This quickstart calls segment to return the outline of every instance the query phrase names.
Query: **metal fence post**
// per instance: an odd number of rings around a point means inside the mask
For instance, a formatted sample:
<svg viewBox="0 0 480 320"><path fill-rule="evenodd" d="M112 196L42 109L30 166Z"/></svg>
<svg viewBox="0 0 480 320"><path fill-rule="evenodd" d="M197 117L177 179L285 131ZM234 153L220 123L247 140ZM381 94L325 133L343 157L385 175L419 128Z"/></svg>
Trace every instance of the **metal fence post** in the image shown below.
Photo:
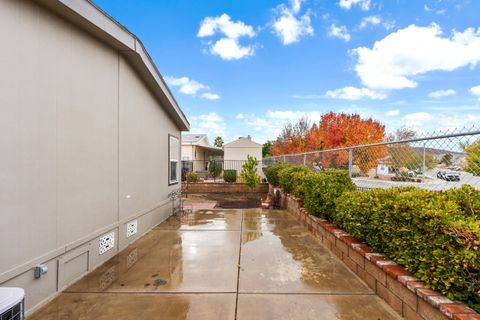
<svg viewBox="0 0 480 320"><path fill-rule="evenodd" d="M305 165L306 167L307 161L307 155L308 154L304 153L303 165Z"/></svg>
<svg viewBox="0 0 480 320"><path fill-rule="evenodd" d="M352 178L352 174L353 160L353 153L352 149L348 149L349 155L348 163L348 167L349 177Z"/></svg>

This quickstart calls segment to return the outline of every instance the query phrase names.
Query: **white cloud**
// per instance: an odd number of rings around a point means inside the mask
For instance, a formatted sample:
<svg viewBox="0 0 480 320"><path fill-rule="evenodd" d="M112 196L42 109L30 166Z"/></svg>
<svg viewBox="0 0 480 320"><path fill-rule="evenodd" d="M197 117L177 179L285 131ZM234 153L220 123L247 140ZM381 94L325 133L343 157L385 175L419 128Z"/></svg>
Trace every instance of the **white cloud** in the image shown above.
<svg viewBox="0 0 480 320"><path fill-rule="evenodd" d="M221 116L214 112L210 112L212 113L203 114L195 116L190 117L189 121L191 124L191 132L204 133L210 137L221 136L225 139L227 138L226 131L226 127L224 119Z"/></svg>
<svg viewBox="0 0 480 320"><path fill-rule="evenodd" d="M206 92L202 94L201 97L209 100L217 100L221 98L221 96L217 94L209 92Z"/></svg>
<svg viewBox="0 0 480 320"><path fill-rule="evenodd" d="M396 109L394 110L390 110L385 113L385 116L390 117L394 117L399 115L400 114L400 110Z"/></svg>
<svg viewBox="0 0 480 320"><path fill-rule="evenodd" d="M178 86L181 93L188 95L194 95L199 91L203 89L208 89L208 86L194 80L190 79L187 77L182 77L178 78L167 76L164 78L167 83L168 84L172 86Z"/></svg>
<svg viewBox="0 0 480 320"><path fill-rule="evenodd" d="M455 95L456 93L456 91L452 89L447 89L445 90L440 90L434 91L428 94L428 97L435 99L438 99Z"/></svg>
<svg viewBox="0 0 480 320"><path fill-rule="evenodd" d="M248 25L241 21L232 21L231 17L225 13L220 16L214 17L206 17L202 22L199 30L197 36L201 38L214 36L217 34L221 34L224 36L217 40L218 41L209 42L209 51L211 54L220 56L223 60L238 60L255 54L255 47L252 45L244 46L240 44L240 38L245 37L253 38L256 34L253 27Z"/></svg>
<svg viewBox="0 0 480 320"><path fill-rule="evenodd" d="M476 86L475 86L470 89L470 92L471 94L480 98L480 85Z"/></svg>
<svg viewBox="0 0 480 320"><path fill-rule="evenodd" d="M387 30L393 29L395 25L395 21L391 20L392 21L387 21L383 20L381 16L377 15L371 15L373 16L364 17L361 22L359 26L360 30L368 27L369 26L377 26L381 25Z"/></svg>
<svg viewBox="0 0 480 320"><path fill-rule="evenodd" d="M358 5L362 10L367 11L370 9L371 5L371 1L369 0L340 0L338 4L342 9L349 10L355 5Z"/></svg>
<svg viewBox="0 0 480 320"><path fill-rule="evenodd" d="M284 45L288 45L300 41L301 37L310 36L314 35L314 30L311 24L309 13L299 16L303 0L290 0L290 7L288 7L284 4L279 5L277 8L278 16L273 23L272 27L274 32L281 40Z"/></svg>
<svg viewBox="0 0 480 320"><path fill-rule="evenodd" d="M331 37L338 38L346 42L349 42L351 39L351 37L346 26L337 26L334 24L332 24L329 29L329 31L328 35Z"/></svg>
<svg viewBox="0 0 480 320"><path fill-rule="evenodd" d="M359 100L365 98L377 100L385 99L387 97L386 94L379 92L366 88L358 88L349 86L340 89L332 90L328 90L325 95L326 97L330 98L348 100Z"/></svg>
<svg viewBox="0 0 480 320"><path fill-rule="evenodd" d="M369 88L376 89L392 89L415 88L418 84L415 79L416 76L434 71L452 71L462 67L469 66L473 69L480 61L480 29L469 28L462 32L454 31L451 37L443 37L441 29L438 25L433 24L428 27L419 27L412 25L404 29L399 30L376 42L372 48L360 47L353 51L358 60L355 69L363 84Z"/></svg>
<svg viewBox="0 0 480 320"><path fill-rule="evenodd" d="M404 117L406 121L414 123L419 123L433 120L433 116L430 113L426 112L417 112L413 113L410 113L405 115L405 117Z"/></svg>
<svg viewBox="0 0 480 320"><path fill-rule="evenodd" d="M177 77L166 76L164 78L167 84L174 87L179 87L179 92L186 95L190 95L194 96L201 91L211 89L206 85L194 80L187 77L183 77L175 78ZM199 97L212 100L216 100L222 98L217 94L209 92L204 92Z"/></svg>
<svg viewBox="0 0 480 320"><path fill-rule="evenodd" d="M244 115L241 113L240 113L236 115L236 119L244 119Z"/></svg>

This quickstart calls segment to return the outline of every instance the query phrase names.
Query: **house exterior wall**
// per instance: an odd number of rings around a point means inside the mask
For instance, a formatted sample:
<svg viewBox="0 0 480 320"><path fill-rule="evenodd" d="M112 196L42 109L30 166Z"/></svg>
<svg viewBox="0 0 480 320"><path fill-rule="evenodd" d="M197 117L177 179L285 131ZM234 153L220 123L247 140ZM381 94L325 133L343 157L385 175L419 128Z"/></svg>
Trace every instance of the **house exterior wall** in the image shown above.
<svg viewBox="0 0 480 320"><path fill-rule="evenodd" d="M224 167L226 169L238 169L238 165L237 160L243 160L241 161L247 160L248 155L255 157L260 163L258 167L258 174L263 178L263 174L261 166L262 158L262 146L255 143L247 139L240 139L235 141L228 144L224 145L224 158L225 162Z"/></svg>
<svg viewBox="0 0 480 320"><path fill-rule="evenodd" d="M33 2L26 0L5 0L0 2L0 34L5 50L0 50L0 147L2 160L0 166L0 250L0 286L17 286L26 289L26 310L31 311L45 302L71 283L111 257L171 214L171 204L166 195L180 185L168 186L168 134L181 138L179 129L119 52ZM114 232L114 248L99 255L99 236ZM34 279L33 266L46 263L50 271L40 279ZM126 224L133 220L138 222L138 233L126 238Z"/></svg>

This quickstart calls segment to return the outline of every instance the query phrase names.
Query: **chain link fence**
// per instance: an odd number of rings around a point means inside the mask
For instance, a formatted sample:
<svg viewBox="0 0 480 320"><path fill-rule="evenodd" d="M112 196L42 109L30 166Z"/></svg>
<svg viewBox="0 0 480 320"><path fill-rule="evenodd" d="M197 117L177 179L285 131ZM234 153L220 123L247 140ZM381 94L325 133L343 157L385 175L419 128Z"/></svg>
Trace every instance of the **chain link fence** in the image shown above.
<svg viewBox="0 0 480 320"><path fill-rule="evenodd" d="M305 165L316 171L321 171L328 168L346 169L359 189L388 188L399 186L413 186L430 190L444 190L468 184L480 190L480 128L473 127L461 130L441 131L428 134L418 135L413 139L397 140L365 145L361 145L271 157L263 160L264 167L274 162L284 162L299 165Z"/></svg>

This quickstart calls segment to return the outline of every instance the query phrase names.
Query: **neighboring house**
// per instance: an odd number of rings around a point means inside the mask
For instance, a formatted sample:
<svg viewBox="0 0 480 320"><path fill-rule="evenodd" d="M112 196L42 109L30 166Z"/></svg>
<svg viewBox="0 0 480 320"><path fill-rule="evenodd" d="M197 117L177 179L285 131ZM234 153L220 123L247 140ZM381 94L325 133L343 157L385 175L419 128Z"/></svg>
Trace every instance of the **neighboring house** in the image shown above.
<svg viewBox="0 0 480 320"><path fill-rule="evenodd" d="M0 36L4 50L0 50L0 138L1 143L0 186L0 285L25 288L27 313L40 306L77 279L106 261L150 229L171 215L173 207L167 194L179 188L181 131L189 131L189 124L140 41L132 34L88 0L1 0L0 5ZM39 279L34 279L34 266L45 263L49 271Z"/></svg>
<svg viewBox="0 0 480 320"><path fill-rule="evenodd" d="M182 169L187 171L182 173L182 179L186 178L185 172L197 172L201 178L206 178L209 165L209 161L214 160L219 161L223 160L223 151L221 148L210 146L208 138L206 134L182 134L182 145L181 149L182 159Z"/></svg>
<svg viewBox="0 0 480 320"><path fill-rule="evenodd" d="M222 148L215 147L210 145L208 138L206 134L182 134L182 146L181 151L182 157L182 161L206 161L215 159L218 160L223 160L223 152Z"/></svg>
<svg viewBox="0 0 480 320"><path fill-rule="evenodd" d="M248 155L255 157L259 162L258 170L258 174L263 178L262 165L261 167L262 159L262 144L252 141L250 137L241 137L236 140L226 144L225 143L223 147L224 153L224 169L232 169L241 170L241 163L247 159Z"/></svg>

